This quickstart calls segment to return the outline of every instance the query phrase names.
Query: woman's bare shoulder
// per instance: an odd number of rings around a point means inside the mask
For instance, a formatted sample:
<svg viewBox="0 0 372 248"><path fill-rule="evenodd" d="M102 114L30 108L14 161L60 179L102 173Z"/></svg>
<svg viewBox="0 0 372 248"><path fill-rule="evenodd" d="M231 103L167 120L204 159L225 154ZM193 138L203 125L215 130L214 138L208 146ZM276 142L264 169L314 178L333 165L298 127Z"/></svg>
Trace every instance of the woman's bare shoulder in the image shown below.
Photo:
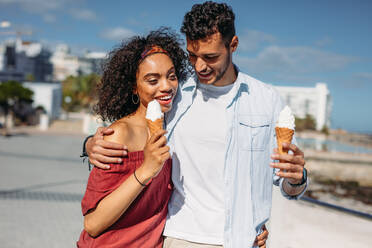
<svg viewBox="0 0 372 248"><path fill-rule="evenodd" d="M104 140L116 143L125 144L125 146L130 139L130 138L133 134L133 131L130 124L124 119L120 119L111 124L109 127L110 128L114 130L114 133L110 135L104 136Z"/></svg>

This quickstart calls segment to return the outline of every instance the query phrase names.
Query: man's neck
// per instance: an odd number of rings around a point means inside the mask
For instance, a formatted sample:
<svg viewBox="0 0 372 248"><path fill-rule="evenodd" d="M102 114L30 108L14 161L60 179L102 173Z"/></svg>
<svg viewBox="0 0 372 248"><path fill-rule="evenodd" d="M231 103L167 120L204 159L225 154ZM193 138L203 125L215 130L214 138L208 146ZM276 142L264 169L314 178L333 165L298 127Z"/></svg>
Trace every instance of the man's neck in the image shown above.
<svg viewBox="0 0 372 248"><path fill-rule="evenodd" d="M236 81L238 73L238 72L233 63L232 62L229 66L227 72L226 70L224 77L219 80L212 85L219 86L225 86L231 84L232 84Z"/></svg>

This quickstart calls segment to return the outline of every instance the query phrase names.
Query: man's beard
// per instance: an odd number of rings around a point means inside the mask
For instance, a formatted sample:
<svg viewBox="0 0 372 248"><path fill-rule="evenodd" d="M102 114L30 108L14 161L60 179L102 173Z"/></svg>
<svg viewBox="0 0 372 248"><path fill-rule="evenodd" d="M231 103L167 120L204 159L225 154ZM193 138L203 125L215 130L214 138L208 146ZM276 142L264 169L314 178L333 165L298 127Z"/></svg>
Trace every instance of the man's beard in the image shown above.
<svg viewBox="0 0 372 248"><path fill-rule="evenodd" d="M226 65L225 63L225 68L223 68L222 72L216 75L216 79L210 84L214 84L223 78L226 73L231 62L231 54L229 53L228 52L228 56L226 60L225 59Z"/></svg>

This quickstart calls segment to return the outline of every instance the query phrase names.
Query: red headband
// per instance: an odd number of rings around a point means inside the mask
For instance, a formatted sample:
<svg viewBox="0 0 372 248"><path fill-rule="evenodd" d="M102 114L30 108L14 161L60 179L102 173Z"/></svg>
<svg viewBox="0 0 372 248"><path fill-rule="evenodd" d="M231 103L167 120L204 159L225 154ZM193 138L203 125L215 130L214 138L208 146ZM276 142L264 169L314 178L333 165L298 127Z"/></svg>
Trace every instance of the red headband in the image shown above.
<svg viewBox="0 0 372 248"><path fill-rule="evenodd" d="M156 45L154 45L144 51L143 53L142 51L140 63L141 62L148 56L156 53L163 53L167 55L169 55L167 51L160 47Z"/></svg>

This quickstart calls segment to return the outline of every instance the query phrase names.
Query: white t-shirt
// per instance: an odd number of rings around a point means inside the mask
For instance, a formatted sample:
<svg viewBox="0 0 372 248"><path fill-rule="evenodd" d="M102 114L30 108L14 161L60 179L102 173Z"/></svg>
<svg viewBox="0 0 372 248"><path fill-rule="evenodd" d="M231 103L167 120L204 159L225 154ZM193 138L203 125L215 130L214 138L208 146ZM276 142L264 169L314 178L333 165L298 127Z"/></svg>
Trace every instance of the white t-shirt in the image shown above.
<svg viewBox="0 0 372 248"><path fill-rule="evenodd" d="M169 210L164 235L194 242L219 245L223 245L224 217L224 184L223 173L226 144L227 125L226 108L232 99L232 90L233 84L221 87L210 85L199 84L193 104L177 124L174 130L174 142L172 158L173 162L172 169L172 178L174 185L174 191L168 206Z"/></svg>

